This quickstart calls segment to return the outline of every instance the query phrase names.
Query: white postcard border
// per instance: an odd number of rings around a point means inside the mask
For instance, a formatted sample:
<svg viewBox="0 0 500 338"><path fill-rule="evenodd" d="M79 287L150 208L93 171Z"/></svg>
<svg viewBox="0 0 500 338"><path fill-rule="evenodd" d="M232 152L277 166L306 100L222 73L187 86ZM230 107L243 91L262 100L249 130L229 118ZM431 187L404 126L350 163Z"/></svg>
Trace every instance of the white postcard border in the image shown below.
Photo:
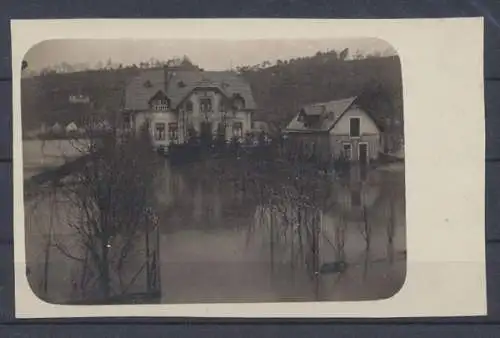
<svg viewBox="0 0 500 338"><path fill-rule="evenodd" d="M17 318L92 317L138 316L143 317L189 317L294 318L373 317L466 316L486 314L485 229L485 141L483 63L483 18L464 18L460 19L406 19L388 20L230 19L188 20L133 19L13 20L11 24L13 84L13 160L14 206L15 310ZM50 39L213 39L253 40L260 39L334 39L355 37L375 37L385 40L397 50L402 66L404 98L406 183L407 249L407 279L401 291L389 299L373 301L341 302L151 305L114 305L94 306L53 305L40 300L31 290L25 272L24 212L23 203L23 171L20 94L21 62L27 51L39 42Z"/></svg>

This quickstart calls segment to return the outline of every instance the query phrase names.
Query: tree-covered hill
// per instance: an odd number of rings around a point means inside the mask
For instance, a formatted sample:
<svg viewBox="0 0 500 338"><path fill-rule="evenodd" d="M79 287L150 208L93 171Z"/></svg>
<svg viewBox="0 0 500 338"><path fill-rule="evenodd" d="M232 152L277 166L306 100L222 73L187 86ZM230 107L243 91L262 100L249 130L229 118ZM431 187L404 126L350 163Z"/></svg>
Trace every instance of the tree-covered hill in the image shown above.
<svg viewBox="0 0 500 338"><path fill-rule="evenodd" d="M380 123L385 125L387 131L400 138L402 136L403 116L401 66L398 56L383 57L379 56L347 58L348 50L338 53L334 51L317 54L313 56L281 61L273 65L266 61L257 66L240 67L236 70L250 83L259 109L254 118L269 122L279 128L283 128L297 112L301 105L355 96L359 96L363 106L370 110ZM142 70L136 66L123 68L92 70L69 73L47 72L35 77L22 79L22 99L23 129L28 130L40 127L40 123L53 124L57 122L62 124L81 121L87 114L106 111L119 111L123 105L124 91L127 82ZM69 95L88 95L91 99L91 104L71 104L68 100ZM199 67L191 65L195 70Z"/></svg>
<svg viewBox="0 0 500 338"><path fill-rule="evenodd" d="M239 70L252 86L253 92L260 109L256 118L273 122L282 127L297 113L301 105L317 102L322 102L356 96L360 96L360 102L368 109L383 123L386 118L393 120L397 123L403 123L401 66L398 56L386 57L371 57L354 60L346 60L334 52L328 53L319 53L312 57L302 58L278 63L269 67L246 67Z"/></svg>

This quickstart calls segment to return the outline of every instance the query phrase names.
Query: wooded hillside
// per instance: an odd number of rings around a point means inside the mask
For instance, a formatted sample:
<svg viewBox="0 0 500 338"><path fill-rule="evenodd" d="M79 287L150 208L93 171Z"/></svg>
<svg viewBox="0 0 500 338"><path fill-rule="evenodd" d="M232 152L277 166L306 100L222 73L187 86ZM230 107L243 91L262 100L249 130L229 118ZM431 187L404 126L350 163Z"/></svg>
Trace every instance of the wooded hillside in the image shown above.
<svg viewBox="0 0 500 338"><path fill-rule="evenodd" d="M374 57L356 60L344 60L334 53L319 54L313 57L281 62L274 66L263 68L244 69L242 73L252 86L253 92L260 109L256 118L271 121L282 127L297 113L301 105L356 96L360 96L360 101L366 109L370 109L381 124L387 117L397 123L403 123L401 69L399 57Z"/></svg>
<svg viewBox="0 0 500 338"><path fill-rule="evenodd" d="M283 128L296 113L301 105L355 96L360 96L360 102L391 132L402 136L403 114L401 71L399 57L369 57L351 60L346 59L346 54L332 52L318 53L314 56L282 61L278 61L275 65L265 62L258 66L239 67L238 71L250 83L259 109L256 114L255 119L267 121L279 128ZM124 91L127 81L140 72L141 68L130 67L126 68L95 70L62 74L50 73L22 80L22 96L23 130L38 128L43 121L47 124L77 122L91 112L116 111L122 108ZM68 96L77 94L88 95L92 101L92 105L77 105L68 103Z"/></svg>

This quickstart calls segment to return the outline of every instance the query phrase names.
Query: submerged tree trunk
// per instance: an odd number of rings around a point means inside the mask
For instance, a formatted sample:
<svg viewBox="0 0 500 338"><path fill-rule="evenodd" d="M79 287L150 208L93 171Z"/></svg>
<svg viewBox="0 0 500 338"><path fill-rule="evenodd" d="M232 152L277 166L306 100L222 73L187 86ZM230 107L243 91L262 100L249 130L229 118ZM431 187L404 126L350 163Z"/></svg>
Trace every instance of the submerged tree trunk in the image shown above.
<svg viewBox="0 0 500 338"><path fill-rule="evenodd" d="M102 257L100 269L100 277L99 279L101 286L102 297L105 299L109 298L111 294L110 289L110 275L109 271L108 250L109 250L107 241L102 241L101 249L102 251Z"/></svg>

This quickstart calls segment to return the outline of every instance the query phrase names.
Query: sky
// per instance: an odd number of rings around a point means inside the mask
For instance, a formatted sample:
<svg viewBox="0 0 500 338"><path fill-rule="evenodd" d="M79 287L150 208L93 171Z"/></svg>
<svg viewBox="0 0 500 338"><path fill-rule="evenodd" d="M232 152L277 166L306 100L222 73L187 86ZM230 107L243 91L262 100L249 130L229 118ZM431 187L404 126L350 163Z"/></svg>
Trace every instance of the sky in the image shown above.
<svg viewBox="0 0 500 338"><path fill-rule="evenodd" d="M364 54L368 53L379 52L385 55L395 54L394 49L383 40L368 38L363 39L335 40L244 40L240 41L216 40L96 40L50 40L39 43L30 49L25 56L29 69L35 71L64 62L71 64L87 63L91 66L95 66L98 61L106 62L109 58L114 63L131 64L152 59L166 60L187 55L192 62L207 70L226 70L244 65L255 65L267 61L274 63L279 59L284 60L299 57L311 56L320 51L325 52L332 49L340 51L348 47L351 55L358 51Z"/></svg>

